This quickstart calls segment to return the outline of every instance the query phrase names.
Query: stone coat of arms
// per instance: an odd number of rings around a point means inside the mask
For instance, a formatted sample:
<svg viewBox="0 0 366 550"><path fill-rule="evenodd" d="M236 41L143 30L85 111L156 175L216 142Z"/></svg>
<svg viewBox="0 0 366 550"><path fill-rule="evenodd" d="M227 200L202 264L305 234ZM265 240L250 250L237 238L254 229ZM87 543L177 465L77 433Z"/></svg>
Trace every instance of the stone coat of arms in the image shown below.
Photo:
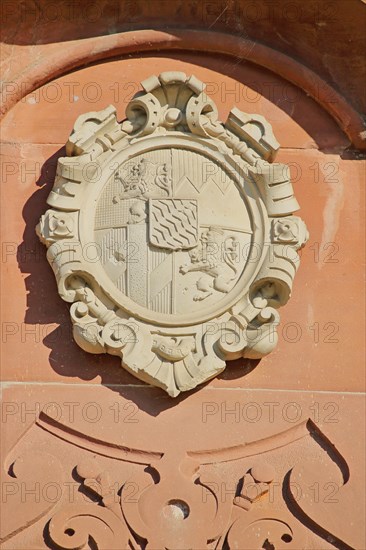
<svg viewBox="0 0 366 550"><path fill-rule="evenodd" d="M286 165L273 162L279 146L268 123L260 115L248 115L233 107L225 124L219 122L216 104L205 94L203 82L179 72L166 72L142 82L143 91L137 94L127 106L125 122L117 123L115 107L79 116L66 146L67 156L59 159L56 179L48 201L50 208L42 217L37 228L38 235L48 248L48 258L56 275L60 296L71 304L74 339L83 349L92 353L110 353L121 357L123 367L142 380L162 388L173 397L214 377L224 369L227 360L243 357L259 358L269 353L277 343L278 308L287 302L299 261L297 251L307 241L307 230L302 220L293 214L298 208Z"/></svg>

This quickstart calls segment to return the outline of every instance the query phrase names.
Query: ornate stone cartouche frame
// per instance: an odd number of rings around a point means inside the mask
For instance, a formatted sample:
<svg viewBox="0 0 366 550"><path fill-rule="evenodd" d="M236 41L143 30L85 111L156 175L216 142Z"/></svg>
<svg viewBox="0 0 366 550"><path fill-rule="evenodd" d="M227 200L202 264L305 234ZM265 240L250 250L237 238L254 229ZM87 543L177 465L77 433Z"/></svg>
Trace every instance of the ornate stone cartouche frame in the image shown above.
<svg viewBox="0 0 366 550"><path fill-rule="evenodd" d="M60 297L72 304L70 311L75 341L85 350L92 353L109 353L121 357L123 367L140 379L164 389L172 396L191 389L223 372L227 360L243 357L260 358L272 351L277 343L276 326L279 322L278 308L288 301L299 260L297 250L305 244L308 234L304 222L293 214L298 208L286 164L272 163L279 146L268 123L262 116L246 114L233 107L225 124L219 121L216 105L205 93L203 83L180 72L166 72L141 82L143 90L127 105L125 122L118 123L114 106L79 116L66 146L67 156L59 159L55 183L48 199L49 209L41 218L36 232L48 249L47 257L56 275Z"/></svg>

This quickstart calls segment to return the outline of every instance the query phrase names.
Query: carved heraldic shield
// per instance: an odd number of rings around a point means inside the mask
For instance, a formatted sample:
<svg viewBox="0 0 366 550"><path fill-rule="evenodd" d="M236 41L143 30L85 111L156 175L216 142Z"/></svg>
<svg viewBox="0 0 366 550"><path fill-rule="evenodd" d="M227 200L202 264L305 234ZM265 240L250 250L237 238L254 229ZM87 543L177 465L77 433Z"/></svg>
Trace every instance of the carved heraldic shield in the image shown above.
<svg viewBox="0 0 366 550"><path fill-rule="evenodd" d="M288 301L299 260L298 251L309 238L305 225L294 213L298 208L286 165L273 162L279 146L268 123L262 116L246 114L233 107L225 124L219 121L216 105L205 93L203 83L180 72L166 72L142 82L143 91L138 93L127 106L125 122L118 123L114 106L82 115L77 120L66 146L67 156L59 159L55 183L48 199L49 210L43 215L37 228L40 239L48 248L47 256L56 276L60 296L70 304L74 338L83 349L92 353L109 353L121 357L123 367L140 379L164 389L172 396L191 389L219 374L226 367L226 361L242 357L260 358L272 351L277 343L278 308Z"/></svg>

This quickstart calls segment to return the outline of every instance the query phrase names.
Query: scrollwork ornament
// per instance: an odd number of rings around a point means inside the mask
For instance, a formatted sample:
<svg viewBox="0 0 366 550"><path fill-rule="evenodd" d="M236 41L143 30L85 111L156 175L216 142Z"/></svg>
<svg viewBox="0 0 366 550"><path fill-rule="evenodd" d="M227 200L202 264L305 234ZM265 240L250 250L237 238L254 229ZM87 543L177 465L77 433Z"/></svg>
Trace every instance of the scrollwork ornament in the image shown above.
<svg viewBox="0 0 366 550"><path fill-rule="evenodd" d="M227 537L227 544L230 549L251 550L254 548L260 548L287 549L297 550L301 548L306 548L306 540L300 529L296 529L295 533L292 527L293 520L288 522L284 521L283 516L277 518L273 511L267 519L262 515L256 519L252 514L244 519L236 520L230 530Z"/></svg>
<svg viewBox="0 0 366 550"><path fill-rule="evenodd" d="M277 344L278 308L286 304L291 294L293 280L299 265L298 250L307 242L308 234L304 222L294 214L298 209L287 165L274 162L279 145L268 122L261 115L248 115L233 107L225 123L219 120L218 109L198 79L180 72L165 72L142 81L142 89L126 107L126 121L117 122L115 108L111 106L99 112L86 113L78 118L66 146L67 156L59 159L56 179L48 200L49 210L43 215L37 228L38 237L48 248L47 256L56 276L60 296L72 305L70 310L75 341L87 352L108 353L121 357L121 365L141 380L164 389L171 396L190 390L220 373L228 360L241 357L258 359L271 352Z"/></svg>
<svg viewBox="0 0 366 550"><path fill-rule="evenodd" d="M106 508L94 506L93 504L77 505L70 504L64 507L53 516L49 524L49 535L51 540L60 548L64 550L80 550L87 547L90 538L99 550L118 550L130 548L129 543L129 533L126 527L116 515L110 510Z"/></svg>

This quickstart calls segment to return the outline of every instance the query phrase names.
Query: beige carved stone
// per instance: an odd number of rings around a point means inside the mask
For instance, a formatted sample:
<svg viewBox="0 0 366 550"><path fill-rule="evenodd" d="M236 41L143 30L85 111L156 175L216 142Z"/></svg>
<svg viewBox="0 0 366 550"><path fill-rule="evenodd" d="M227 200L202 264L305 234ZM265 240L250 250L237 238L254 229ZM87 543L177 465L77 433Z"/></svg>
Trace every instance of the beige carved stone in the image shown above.
<svg viewBox="0 0 366 550"><path fill-rule="evenodd" d="M272 163L279 146L268 123L262 116L245 114L234 107L225 124L219 121L215 103L205 94L203 82L179 72L166 72L142 82L143 91L137 94L127 106L125 122L117 123L115 107L109 106L104 111L87 113L78 118L66 146L67 156L59 159L56 179L48 200L49 209L42 217L37 229L40 239L48 248L47 256L56 276L60 296L71 305L74 339L85 350L92 353L109 353L121 357L123 367L140 379L162 388L174 397L214 377L224 369L227 360L243 357L260 358L272 351L277 342L276 326L279 322L278 308L288 301L299 260L297 252L308 239L305 223L293 214L298 209L287 165Z"/></svg>

